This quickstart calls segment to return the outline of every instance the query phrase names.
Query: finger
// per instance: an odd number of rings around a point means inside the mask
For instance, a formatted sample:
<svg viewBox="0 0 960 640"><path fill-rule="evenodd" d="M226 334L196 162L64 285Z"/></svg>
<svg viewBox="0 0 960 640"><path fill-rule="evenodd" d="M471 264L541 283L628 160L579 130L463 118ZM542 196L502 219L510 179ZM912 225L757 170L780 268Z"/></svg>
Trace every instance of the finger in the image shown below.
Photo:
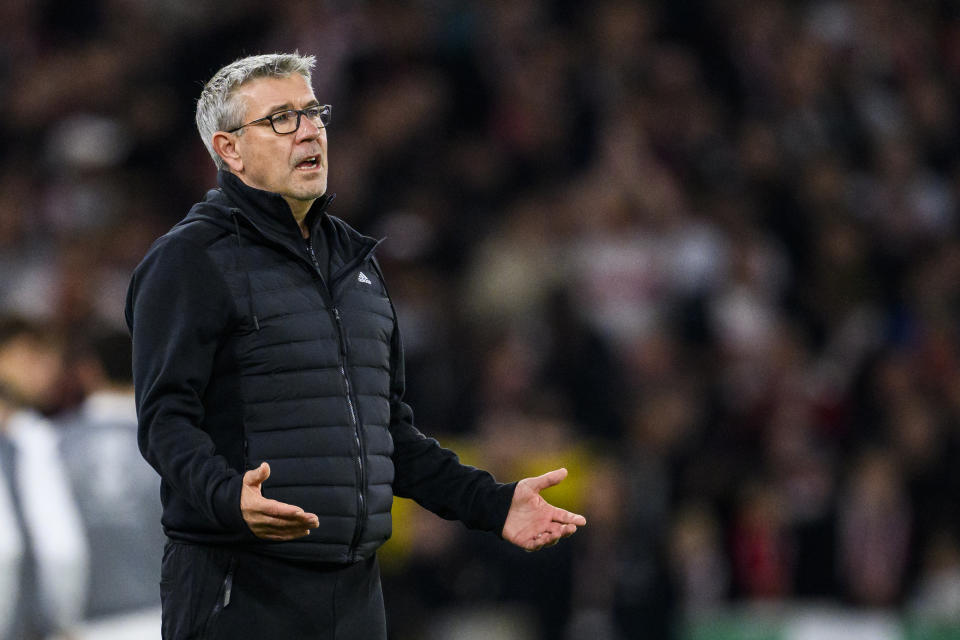
<svg viewBox="0 0 960 640"><path fill-rule="evenodd" d="M530 538L524 546L528 550L538 550L549 544L554 540L560 537L559 533L560 531L559 527L553 527L540 532Z"/></svg>
<svg viewBox="0 0 960 640"><path fill-rule="evenodd" d="M316 528L313 522L299 518L278 518L262 514L260 514L250 519L251 526L263 528L269 528L278 531L293 531L308 528Z"/></svg>
<svg viewBox="0 0 960 640"><path fill-rule="evenodd" d="M551 521L563 524L572 524L578 526L586 526L586 520L584 516L567 511L556 507L551 517Z"/></svg>
<svg viewBox="0 0 960 640"><path fill-rule="evenodd" d="M278 536L285 538L292 538L307 535L312 527L307 526L300 522L294 522L265 518L266 519L257 520L250 523L250 528L258 537Z"/></svg>
<svg viewBox="0 0 960 640"><path fill-rule="evenodd" d="M559 483L569 474L565 468L561 468L549 472L537 477L528 479L530 486L534 491L538 492L555 485Z"/></svg>
<svg viewBox="0 0 960 640"><path fill-rule="evenodd" d="M292 540L309 535L310 531L308 529L289 533L254 533L260 538L272 541L285 541Z"/></svg>
<svg viewBox="0 0 960 640"><path fill-rule="evenodd" d="M276 522L291 526L299 526L313 528L319 526L319 522L318 517L314 514L305 512L301 509L294 507L300 510L294 513L285 512L278 515L268 513L264 514L269 517L274 518ZM291 505L283 505L288 507Z"/></svg>
<svg viewBox="0 0 960 640"><path fill-rule="evenodd" d="M251 529L258 533L278 535L294 535L301 536L305 530L309 532L310 528L306 527L301 523L295 523L272 521L261 521L253 524Z"/></svg>
<svg viewBox="0 0 960 640"><path fill-rule="evenodd" d="M565 525L553 526L540 533L530 542L533 550L556 545L562 538L567 538L577 531L577 526L570 524L563 524Z"/></svg>
<svg viewBox="0 0 960 640"><path fill-rule="evenodd" d="M258 468L247 471L243 477L243 484L250 486L260 486L270 475L270 467L267 462L263 462Z"/></svg>
<svg viewBox="0 0 960 640"><path fill-rule="evenodd" d="M256 512L275 518L286 519L297 518L304 512L302 508L270 499L265 499L254 506Z"/></svg>
<svg viewBox="0 0 960 640"><path fill-rule="evenodd" d="M262 508L258 510L264 517L275 519L279 522L288 523L300 523L306 526L319 526L318 518L315 514L306 512L301 508L296 506L271 500L266 500Z"/></svg>
<svg viewBox="0 0 960 640"><path fill-rule="evenodd" d="M279 519L266 516L256 517L247 522L253 530L285 533L299 531L303 529L314 529L318 527L317 523L300 520Z"/></svg>

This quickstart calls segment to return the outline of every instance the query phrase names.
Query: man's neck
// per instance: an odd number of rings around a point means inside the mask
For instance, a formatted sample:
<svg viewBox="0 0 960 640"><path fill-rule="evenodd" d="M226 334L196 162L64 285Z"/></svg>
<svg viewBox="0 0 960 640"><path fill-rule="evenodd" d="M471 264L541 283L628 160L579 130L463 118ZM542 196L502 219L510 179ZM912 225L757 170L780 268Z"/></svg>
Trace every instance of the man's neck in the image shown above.
<svg viewBox="0 0 960 640"><path fill-rule="evenodd" d="M306 217L315 200L299 200L286 196L282 196L289 206L294 218L297 223L303 237L308 239L309 235L309 230L306 225Z"/></svg>

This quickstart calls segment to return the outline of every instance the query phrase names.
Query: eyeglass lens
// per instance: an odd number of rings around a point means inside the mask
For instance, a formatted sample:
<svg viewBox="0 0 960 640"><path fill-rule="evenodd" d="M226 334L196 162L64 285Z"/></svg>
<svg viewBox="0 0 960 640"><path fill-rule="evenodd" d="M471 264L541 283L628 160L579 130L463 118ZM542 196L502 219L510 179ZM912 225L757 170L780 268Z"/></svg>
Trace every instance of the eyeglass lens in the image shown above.
<svg viewBox="0 0 960 640"><path fill-rule="evenodd" d="M271 125L278 134L284 134L291 133L299 129L302 115L306 115L314 125L323 128L330 123L331 109L329 105L324 106L312 107L302 110L288 110L273 115L270 119Z"/></svg>

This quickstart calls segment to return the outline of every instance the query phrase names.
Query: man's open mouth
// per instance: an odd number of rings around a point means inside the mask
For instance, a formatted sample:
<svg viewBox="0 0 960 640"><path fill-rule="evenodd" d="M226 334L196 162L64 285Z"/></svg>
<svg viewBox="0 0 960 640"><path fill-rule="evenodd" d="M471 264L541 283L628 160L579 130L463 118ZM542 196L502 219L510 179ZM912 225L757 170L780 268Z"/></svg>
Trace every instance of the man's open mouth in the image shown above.
<svg viewBox="0 0 960 640"><path fill-rule="evenodd" d="M320 160L319 155L315 155L307 158L297 164L295 168L305 170L315 169L320 166L319 164Z"/></svg>

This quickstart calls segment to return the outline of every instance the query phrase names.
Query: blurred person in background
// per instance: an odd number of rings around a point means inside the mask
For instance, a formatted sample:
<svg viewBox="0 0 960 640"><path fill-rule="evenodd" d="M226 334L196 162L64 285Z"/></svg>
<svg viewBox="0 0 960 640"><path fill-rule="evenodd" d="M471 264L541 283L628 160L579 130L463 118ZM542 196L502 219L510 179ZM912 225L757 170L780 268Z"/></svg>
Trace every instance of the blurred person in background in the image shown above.
<svg viewBox="0 0 960 640"><path fill-rule="evenodd" d="M731 545L732 549L733 577L740 596L749 600L758 600L784 598L792 595L795 566L795 542L786 520L785 505L777 489L759 479L744 482L733 525Z"/></svg>
<svg viewBox="0 0 960 640"><path fill-rule="evenodd" d="M334 197L327 193L328 161L326 130L331 108L318 103L311 86L312 55L276 54L242 58L219 70L205 87L197 106L197 127L218 169L218 185L173 230L156 242L133 275L125 314L133 337L140 449L162 478L163 525L169 539L162 562L163 638L206 637L387 638L376 550L390 537L392 495L409 497L440 516L495 534L527 550L537 550L573 533L586 519L548 504L538 493L566 477L564 468L513 484L498 484L489 473L461 464L457 456L414 428L411 408L404 401L404 363L396 316L373 253L378 243L325 212Z"/></svg>
<svg viewBox="0 0 960 640"><path fill-rule="evenodd" d="M911 538L916 535L914 528L914 516L905 488L901 470L896 457L891 451L876 449L862 453L850 473L839 502L838 519L838 567L845 596L853 603L870 607L898 606L904 594L904 578L911 560Z"/></svg>
<svg viewBox="0 0 960 640"><path fill-rule="evenodd" d="M81 618L87 576L88 556L81 519L64 471L54 428L40 412L49 408L63 364L60 342L42 325L16 317L0 317L0 521L4 525L0 530L0 637L21 640L39 640L53 633L68 632ZM88 471L95 471L97 461L88 459L84 462Z"/></svg>
<svg viewBox="0 0 960 640"><path fill-rule="evenodd" d="M159 482L155 473L139 454L137 442L137 421L131 370L132 351L128 334L118 329L102 327L85 330L75 337L69 368L81 388L84 398L78 409L57 418L60 431L60 450L87 535L90 557L90 568L84 619L91 620L148 610L147 619L155 625L153 610L159 606L159 568L165 539L160 525Z"/></svg>

